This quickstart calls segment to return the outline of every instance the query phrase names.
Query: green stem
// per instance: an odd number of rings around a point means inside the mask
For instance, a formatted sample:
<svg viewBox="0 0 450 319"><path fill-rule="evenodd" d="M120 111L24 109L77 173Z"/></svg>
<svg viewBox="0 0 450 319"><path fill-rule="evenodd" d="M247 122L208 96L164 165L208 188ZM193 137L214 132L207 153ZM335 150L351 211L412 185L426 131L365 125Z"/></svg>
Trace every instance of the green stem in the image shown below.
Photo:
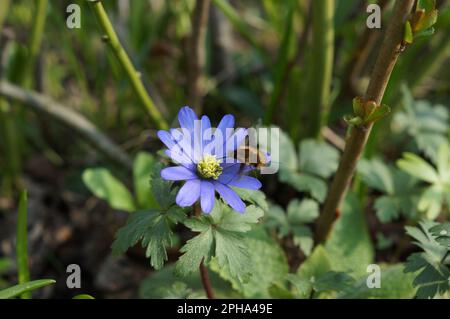
<svg viewBox="0 0 450 319"><path fill-rule="evenodd" d="M233 27L237 30L239 34L253 46L264 60L266 63L270 63L269 59L261 46L253 35L251 31L245 23L243 18L239 15L230 3L226 0L211 0L227 18Z"/></svg>
<svg viewBox="0 0 450 319"><path fill-rule="evenodd" d="M11 0L3 0L1 1L0 2L0 39L1 37L2 29L5 19L6 21L7 13L8 13L11 2Z"/></svg>
<svg viewBox="0 0 450 319"><path fill-rule="evenodd" d="M328 120L331 87L333 66L334 46L334 16L335 0L323 0L321 1L312 1L312 37L310 53L310 60L307 81L304 89L304 101L300 110L300 123L298 135L296 134L299 138L312 137L316 138L320 137L321 128Z"/></svg>
<svg viewBox="0 0 450 319"><path fill-rule="evenodd" d="M17 258L18 280L19 284L23 284L30 281L30 274L28 262L28 249L27 208L28 201L27 198L27 193L25 190L21 192L18 210L17 228L16 251ZM31 292L25 292L20 296L24 299L31 299Z"/></svg>
<svg viewBox="0 0 450 319"><path fill-rule="evenodd" d="M283 81L286 79L286 74L290 70L286 67L289 62L289 47L292 33L292 29L294 13L296 8L296 1L291 0L288 4L289 6L286 19L286 24L281 43L277 60L274 71L274 87L270 99L268 107L265 113L264 122L265 125L269 125L272 121L274 111L280 101L283 89L283 85L284 86L288 84Z"/></svg>
<svg viewBox="0 0 450 319"><path fill-rule="evenodd" d="M348 139L335 176L332 183L322 212L317 222L317 230L316 237L317 241L322 242L327 238L337 214L336 214L344 198L355 171L358 160L363 152L373 125L370 124L366 126L354 127ZM393 70L401 51L401 46L403 38L404 26L413 7L414 0L396 0L393 14L378 55L364 99L367 101L374 101L376 105L380 105Z"/></svg>
<svg viewBox="0 0 450 319"><path fill-rule="evenodd" d="M107 40L119 62L124 69L137 95L146 108L149 114L160 130L161 129L167 129L168 125L155 105L145 88L141 80L141 74L137 72L125 50L120 42L118 37L100 0L89 0L90 4L92 5L93 11L99 22L102 30L106 35L105 39Z"/></svg>
<svg viewBox="0 0 450 319"><path fill-rule="evenodd" d="M35 14L32 28L32 32L29 44L29 52L28 69L32 74L35 64L36 60L40 50L44 31L45 27L46 15L48 4L48 0L38 0L37 5L36 14Z"/></svg>
<svg viewBox="0 0 450 319"><path fill-rule="evenodd" d="M17 123L14 115L10 110L10 106L8 101L0 97L0 130L1 136L0 141L2 141L3 151L5 155L5 169L3 173L2 188L2 192L5 196L10 197L12 193L19 176L21 164L20 149L16 139L17 133Z"/></svg>
<svg viewBox="0 0 450 319"><path fill-rule="evenodd" d="M442 37L437 45L430 50L434 53L430 54L428 58L424 60L414 69L408 82L410 89L414 92L423 81L431 75L436 73L442 66L445 60L449 56L450 50L450 33L446 32Z"/></svg>

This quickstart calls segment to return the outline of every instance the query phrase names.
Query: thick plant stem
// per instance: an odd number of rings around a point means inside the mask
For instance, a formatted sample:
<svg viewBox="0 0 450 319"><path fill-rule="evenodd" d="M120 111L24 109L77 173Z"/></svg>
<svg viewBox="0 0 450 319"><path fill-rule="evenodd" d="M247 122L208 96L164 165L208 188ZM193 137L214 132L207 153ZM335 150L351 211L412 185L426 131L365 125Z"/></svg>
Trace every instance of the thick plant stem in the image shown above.
<svg viewBox="0 0 450 319"><path fill-rule="evenodd" d="M204 263L203 259L199 265L199 269L203 287L204 287L205 293L208 299L214 299L214 294L211 283L209 277L208 270ZM197 217L201 216L201 208L198 202L193 205L193 214L196 218Z"/></svg>
<svg viewBox="0 0 450 319"><path fill-rule="evenodd" d="M92 4L93 11L99 22L102 30L105 33L104 40L108 42L117 58L128 76L137 95L146 108L149 114L159 129L167 129L168 125L155 105L145 88L141 80L141 74L136 70L121 43L100 0L88 1Z"/></svg>
<svg viewBox="0 0 450 319"><path fill-rule="evenodd" d="M213 299L215 298L214 295L210 281L208 273L208 270L204 264L204 262L202 261L199 267L203 286L207 297L209 299Z"/></svg>
<svg viewBox="0 0 450 319"><path fill-rule="evenodd" d="M320 1L312 1L312 45L310 53L310 66L308 72L308 80L304 92L304 101L300 110L300 122L301 124L299 138L312 137L319 137L321 128L326 122L328 118L333 65L334 47L334 14L335 0L322 0Z"/></svg>
<svg viewBox="0 0 450 319"><path fill-rule="evenodd" d="M188 47L188 100L192 107L199 113L201 113L204 88L204 80L203 73L206 60L205 51L206 33L210 4L210 0L197 0L196 3L192 18L192 30L187 47Z"/></svg>
<svg viewBox="0 0 450 319"><path fill-rule="evenodd" d="M321 215L318 220L316 238L320 242L324 241L328 235L355 171L357 163L364 149L372 127L372 124L362 127L354 127L346 143L346 146L330 189ZM364 98L367 101L373 101L378 105L380 105L392 72L401 51L401 46L405 23L413 7L414 0L397 0L395 4L393 15L387 30L371 76L370 82Z"/></svg>

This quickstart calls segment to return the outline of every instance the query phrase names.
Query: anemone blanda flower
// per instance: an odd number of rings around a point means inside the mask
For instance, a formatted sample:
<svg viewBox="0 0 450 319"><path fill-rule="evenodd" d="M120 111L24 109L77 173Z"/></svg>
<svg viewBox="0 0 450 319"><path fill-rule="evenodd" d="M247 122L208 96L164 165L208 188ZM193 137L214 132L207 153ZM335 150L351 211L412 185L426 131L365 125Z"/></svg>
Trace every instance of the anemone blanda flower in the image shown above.
<svg viewBox="0 0 450 319"><path fill-rule="evenodd" d="M237 212L244 213L246 207L243 201L230 186L255 190L261 188L261 184L256 178L245 175L253 169L247 167L243 171L241 163L229 156L244 142L247 135L247 130L242 128L234 130L234 116L225 114L216 129L212 129L209 117L203 116L199 121L193 110L188 107L183 107L178 114L178 120L181 128L168 131L158 131L158 136L167 148L166 153L178 166L169 167L161 170L161 177L166 180L175 181L186 181L180 189L176 198L176 203L182 207L192 206L199 199L203 213L210 213L214 206L216 193Z"/></svg>

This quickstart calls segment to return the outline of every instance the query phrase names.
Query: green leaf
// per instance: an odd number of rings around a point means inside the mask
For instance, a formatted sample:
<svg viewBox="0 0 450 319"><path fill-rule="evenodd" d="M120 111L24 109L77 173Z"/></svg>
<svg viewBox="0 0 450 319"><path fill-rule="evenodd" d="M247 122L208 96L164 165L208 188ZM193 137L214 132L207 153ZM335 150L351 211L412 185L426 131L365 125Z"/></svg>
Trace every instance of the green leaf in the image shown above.
<svg viewBox="0 0 450 319"><path fill-rule="evenodd" d="M412 27L410 21L406 21L404 31L403 42L407 44L412 44L413 42L414 37Z"/></svg>
<svg viewBox="0 0 450 319"><path fill-rule="evenodd" d="M420 150L424 152L429 158L435 158L437 151L442 144L448 143L448 124L449 116L447 108L442 105L431 105L429 102L421 100L415 102L411 93L406 86L402 86L403 103L404 109L395 113L392 123L392 130L397 133L405 133L414 139L414 142Z"/></svg>
<svg viewBox="0 0 450 319"><path fill-rule="evenodd" d="M19 285L30 281L30 272L28 262L28 221L27 223L28 215L28 204L27 191L23 191L20 196L18 211L17 224L17 248L16 246L17 259L18 277ZM31 293L25 291L21 296L23 299L27 299L31 298Z"/></svg>
<svg viewBox="0 0 450 319"><path fill-rule="evenodd" d="M209 216L201 216L195 219L186 220L185 225L195 231L200 231L200 234L190 240L180 249L184 253L177 262L176 267L177 274L185 276L192 272L197 270L203 258L207 263L214 258L217 262L219 267L229 274L231 278L233 278L241 282L245 281L251 274L249 255L242 234L251 230L251 226L257 223L263 215L263 211L259 208L252 205L248 206L244 214L239 214L217 199L213 210Z"/></svg>
<svg viewBox="0 0 450 319"><path fill-rule="evenodd" d="M407 218L416 218L418 197L417 181L405 173L399 170L385 164L380 159L373 159L370 161L362 159L358 166L358 172L366 184L370 187L387 194L388 195L378 197L375 201L375 207L377 215L381 222L387 222L399 218L401 215Z"/></svg>
<svg viewBox="0 0 450 319"><path fill-rule="evenodd" d="M375 201L375 208L377 212L377 216L382 223L386 223L396 219L400 217L400 210L397 202L394 198L386 196L382 196Z"/></svg>
<svg viewBox="0 0 450 319"><path fill-rule="evenodd" d="M450 250L450 222L445 222L445 223L434 226L430 228L430 233L434 236L436 241L443 246Z"/></svg>
<svg viewBox="0 0 450 319"><path fill-rule="evenodd" d="M101 199L106 200L112 208L129 212L132 212L136 210L133 198L127 188L117 179L112 175L110 171L104 168L96 168L92 169L86 169L83 173L82 178L84 183L94 195Z"/></svg>
<svg viewBox="0 0 450 319"><path fill-rule="evenodd" d="M336 221L331 231L329 238L325 244L325 248L329 257L333 262L333 270L344 272L352 271L355 277L366 273L367 266L373 263L374 253L373 247L368 230L363 211L356 197L350 192L345 200L340 218Z"/></svg>
<svg viewBox="0 0 450 319"><path fill-rule="evenodd" d="M287 219L287 216L283 209L279 206L274 204L270 204L269 209L267 212L266 218L264 222L264 226L269 230L276 230L281 238L287 236L290 232L291 228Z"/></svg>
<svg viewBox="0 0 450 319"><path fill-rule="evenodd" d="M424 37L433 35L435 33L435 29L433 27L429 27L431 28L421 30L415 33L414 37L416 38L419 37ZM435 22L430 22L433 23Z"/></svg>
<svg viewBox="0 0 450 319"><path fill-rule="evenodd" d="M404 264L398 264L394 265L381 265L381 288L369 288L367 285L367 274L358 279L354 286L338 295L338 298L347 299L369 299L373 298L378 299L410 299L414 297L416 291L412 284L414 278L413 274L404 274Z"/></svg>
<svg viewBox="0 0 450 319"><path fill-rule="evenodd" d="M425 12L429 12L435 9L435 5L436 7L435 0L418 0L417 3L417 10L424 10Z"/></svg>
<svg viewBox="0 0 450 319"><path fill-rule="evenodd" d="M378 121L383 118L387 116L391 113L391 109L389 106L385 105L381 105L375 109L370 115L365 118L364 122L366 123L370 123Z"/></svg>
<svg viewBox="0 0 450 319"><path fill-rule="evenodd" d="M275 283L283 280L288 271L288 266L286 258L282 249L274 240L270 238L262 228L258 228L248 233L243 240L247 249L251 263L248 267L251 267L251 277L245 282L240 281L232 277L229 272L224 269L215 261L210 264L212 270L218 273L223 278L231 282L234 288L247 298L266 298L270 297L269 289Z"/></svg>
<svg viewBox="0 0 450 319"><path fill-rule="evenodd" d="M295 224L299 224L310 223L314 221L318 217L319 213L319 207L317 202L313 200L307 199L300 201L294 198L289 204L287 208L287 217L290 223Z"/></svg>
<svg viewBox="0 0 450 319"><path fill-rule="evenodd" d="M449 269L443 265L430 263L425 254L421 253L415 253L408 257L405 269L405 272L418 272L418 274L414 280L413 285L418 288L416 295L418 298L423 299L433 298L437 295L444 295L450 288L449 281L450 273Z"/></svg>
<svg viewBox="0 0 450 319"><path fill-rule="evenodd" d="M292 226L293 240L295 245L297 245L303 252L306 256L309 256L313 247L314 241L313 242L312 232L309 227L305 226Z"/></svg>
<svg viewBox="0 0 450 319"><path fill-rule="evenodd" d="M430 230L439 225L435 222L424 220L418 225L421 227L406 227L407 234L415 239L415 244L423 249L424 252L419 253L415 253L408 257L405 269L407 273L411 272L415 274L413 285L418 288L417 293L417 298L432 298L438 295L442 295L450 289L450 283L448 279L450 276L450 270L447 264L449 258L448 249L437 242Z"/></svg>
<svg viewBox="0 0 450 319"><path fill-rule="evenodd" d="M19 296L20 295L40 288L46 286L50 285L55 283L56 281L52 279L42 279L40 280L36 280L25 283L19 284L0 291L0 299L8 299Z"/></svg>
<svg viewBox="0 0 450 319"><path fill-rule="evenodd" d="M442 181L450 182L450 148L448 143L443 143L438 150L435 160L437 171Z"/></svg>
<svg viewBox="0 0 450 319"><path fill-rule="evenodd" d="M336 170L338 165L339 159L339 152L335 148L324 142L319 142L315 140L311 139L307 139L302 141L300 145L300 157L299 168L301 172L304 172L309 174L316 175L323 178L327 178L331 176Z"/></svg>
<svg viewBox="0 0 450 319"><path fill-rule="evenodd" d="M295 199L289 203L286 215L281 207L274 205L271 206L268 212L268 217L265 224L268 229L274 229L278 231L278 236L282 238L292 234L294 243L296 245L303 251L305 255L309 255L313 246L313 242L312 233L308 226L303 224L310 223L316 219L319 213L318 203L313 200L307 199L300 202L299 200Z"/></svg>
<svg viewBox="0 0 450 319"><path fill-rule="evenodd" d="M75 296L71 299L95 299L94 297L88 294L80 294Z"/></svg>
<svg viewBox="0 0 450 319"><path fill-rule="evenodd" d="M296 153L295 147L292 141L288 135L280 129L278 141L279 141L279 151L280 169L291 170L297 170L298 166L297 151Z"/></svg>
<svg viewBox="0 0 450 319"><path fill-rule="evenodd" d="M374 159L369 161L363 158L358 165L358 172L361 176L364 182L370 187L382 192L392 195L395 191L394 186L394 182L393 177L390 170L388 166L384 164L382 160L378 159Z"/></svg>
<svg viewBox="0 0 450 319"><path fill-rule="evenodd" d="M0 276L5 273L12 269L13 264L11 260L7 258L0 258Z"/></svg>
<svg viewBox="0 0 450 319"><path fill-rule="evenodd" d="M131 214L126 225L117 232L115 241L112 246L113 253L117 255L125 252L130 247L134 246L138 241L142 241L142 246L147 247L145 256L150 257L151 266L159 270L167 259L166 248L173 245L173 233L170 227L170 223L176 223L183 220L184 214L180 208L174 206L166 212L155 210L142 211Z"/></svg>
<svg viewBox="0 0 450 319"><path fill-rule="evenodd" d="M167 299L198 299L203 297L201 293L200 292L196 292L188 287L186 283L177 281L173 283L171 287L166 288L164 292L164 298Z"/></svg>
<svg viewBox="0 0 450 319"><path fill-rule="evenodd" d="M174 265L170 264L158 271L153 272L145 279L140 283L139 294L140 298L156 299L163 298L172 298L177 297L186 299L197 298L206 298L199 271L196 271L185 277L181 278L176 276L174 272ZM209 272L210 280L217 298L236 298L241 297L234 291L232 289L230 284L222 279L214 272ZM179 291L175 289L179 287Z"/></svg>
<svg viewBox="0 0 450 319"><path fill-rule="evenodd" d="M356 116L360 117L364 117L365 115L364 106L364 102L362 98L360 97L355 97L352 101L353 111Z"/></svg>
<svg viewBox="0 0 450 319"><path fill-rule="evenodd" d="M253 268L253 264L249 254L249 249L244 241L244 237L239 233L219 229L214 232L215 242L215 257L220 268L224 272L229 274L230 278L234 278L240 283L248 281L249 278L252 274Z"/></svg>
<svg viewBox="0 0 450 319"><path fill-rule="evenodd" d="M156 162L155 158L151 154L140 152L136 157L134 161L133 168L134 189L136 196L137 202L140 209L158 208L158 205L151 190L150 186L150 182L152 174L155 170Z"/></svg>
<svg viewBox="0 0 450 319"><path fill-rule="evenodd" d="M218 225L221 229L229 231L243 232L247 232L251 230L252 226L258 223L264 214L263 210L253 205L248 206L243 214L238 213L232 209L227 205L220 204L215 206L211 214L214 225Z"/></svg>
<svg viewBox="0 0 450 319"><path fill-rule="evenodd" d="M235 187L231 187L239 196L242 200L252 203L258 206L265 211L269 210L268 209L268 204L266 200L266 195L261 191L257 190L253 190Z"/></svg>
<svg viewBox="0 0 450 319"><path fill-rule="evenodd" d="M313 288L317 293L329 291L333 291L340 292L349 290L354 285L355 281L353 277L348 274L343 272L330 271L319 275L316 279L312 284Z"/></svg>
<svg viewBox="0 0 450 319"><path fill-rule="evenodd" d="M321 179L312 175L288 171L281 170L279 174L280 181L288 183L290 185L300 192L306 192L310 193L312 197L316 199L320 202L323 202L325 198L327 190L327 186L324 180Z"/></svg>
<svg viewBox="0 0 450 319"><path fill-rule="evenodd" d="M179 188L172 188L173 183L163 180L160 176L160 172L162 167L161 164L155 165L155 167L151 176L150 187L154 196L156 201L162 209L167 209L174 205L178 189Z"/></svg>
<svg viewBox="0 0 450 319"><path fill-rule="evenodd" d="M327 251L320 245L315 248L313 252L301 265L297 271L297 273L288 275L287 278L294 286L297 290L299 296L303 298L307 298L311 293L313 288L313 284L316 279L327 272L332 270L332 263L329 257Z"/></svg>
<svg viewBox="0 0 450 319"><path fill-rule="evenodd" d="M188 241L180 250L180 252L184 253L179 259L176 264L175 273L180 276L186 276L196 271L198 271L200 264L203 260L208 261L213 254L213 247L214 241L213 230L210 228L196 236Z"/></svg>
<svg viewBox="0 0 450 319"><path fill-rule="evenodd" d="M439 177L435 169L423 159L416 155L411 153L403 153L403 159L398 160L397 163L398 167L412 176L413 176L422 180L433 184L439 182Z"/></svg>
<svg viewBox="0 0 450 319"><path fill-rule="evenodd" d="M418 205L418 210L425 212L426 217L431 220L436 219L439 215L441 211L443 202L445 201L445 195L442 188L438 186L431 186L425 190L420 198Z"/></svg>

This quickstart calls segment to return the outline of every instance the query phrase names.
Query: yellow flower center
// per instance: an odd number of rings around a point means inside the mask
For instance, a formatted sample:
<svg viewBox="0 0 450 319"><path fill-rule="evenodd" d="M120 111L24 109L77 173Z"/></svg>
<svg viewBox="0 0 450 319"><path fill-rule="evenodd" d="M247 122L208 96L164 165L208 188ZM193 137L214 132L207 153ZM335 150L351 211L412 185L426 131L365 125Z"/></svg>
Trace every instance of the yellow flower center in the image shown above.
<svg viewBox="0 0 450 319"><path fill-rule="evenodd" d="M216 157L212 155L205 155L201 161L197 164L197 170L200 176L204 178L212 178L216 180L218 179L218 178L222 173L223 168L220 165L220 161L216 159Z"/></svg>

